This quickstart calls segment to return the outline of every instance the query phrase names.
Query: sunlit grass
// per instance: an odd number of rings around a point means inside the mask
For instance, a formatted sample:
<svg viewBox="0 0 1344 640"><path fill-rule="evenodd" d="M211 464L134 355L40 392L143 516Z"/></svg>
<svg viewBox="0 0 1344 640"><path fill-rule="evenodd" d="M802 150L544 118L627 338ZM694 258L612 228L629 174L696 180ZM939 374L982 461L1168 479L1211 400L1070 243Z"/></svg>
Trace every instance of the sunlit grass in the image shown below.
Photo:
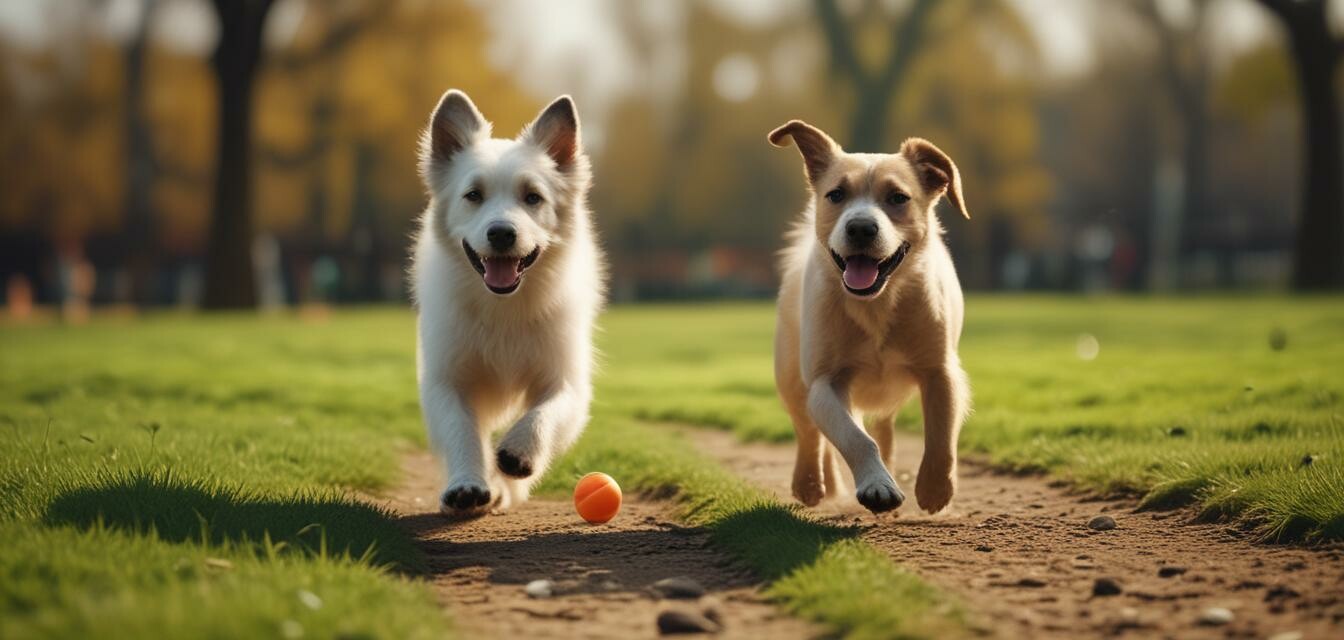
<svg viewBox="0 0 1344 640"><path fill-rule="evenodd" d="M309 323L293 317L155 317L139 322L107 321L84 327L0 327L0 575L0 637L442 637L448 622L426 586L402 575L420 569L420 552L388 514L350 497L348 490L383 488L398 477L399 454L421 439L411 354L413 323L407 312L342 315L333 323Z"/></svg>

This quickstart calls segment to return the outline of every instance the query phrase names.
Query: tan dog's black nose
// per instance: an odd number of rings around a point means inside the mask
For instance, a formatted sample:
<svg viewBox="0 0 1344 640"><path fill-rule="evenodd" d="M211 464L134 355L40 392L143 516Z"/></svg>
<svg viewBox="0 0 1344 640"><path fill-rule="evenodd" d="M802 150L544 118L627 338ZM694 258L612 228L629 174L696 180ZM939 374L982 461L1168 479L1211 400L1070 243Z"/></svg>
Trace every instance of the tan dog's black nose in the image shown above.
<svg viewBox="0 0 1344 640"><path fill-rule="evenodd" d="M496 224L489 227L487 231L487 239L492 248L498 252L505 252L512 248L516 242L516 230L512 225L506 224Z"/></svg>
<svg viewBox="0 0 1344 640"><path fill-rule="evenodd" d="M850 245L855 248L862 248L871 245L878 235L878 226L875 221L867 219L854 219L847 223L845 228L847 239Z"/></svg>

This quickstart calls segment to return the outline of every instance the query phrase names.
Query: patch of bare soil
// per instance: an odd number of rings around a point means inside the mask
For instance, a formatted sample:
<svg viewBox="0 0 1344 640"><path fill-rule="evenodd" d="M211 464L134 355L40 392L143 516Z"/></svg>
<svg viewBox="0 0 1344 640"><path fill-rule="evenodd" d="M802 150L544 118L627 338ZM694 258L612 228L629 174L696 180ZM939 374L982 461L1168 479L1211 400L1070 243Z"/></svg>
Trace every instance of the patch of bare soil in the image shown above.
<svg viewBox="0 0 1344 640"><path fill-rule="evenodd" d="M430 579L438 597L464 637L527 638L634 638L659 636L657 618L670 608L702 615L710 608L723 624L717 638L804 638L816 635L819 630L779 612L761 597L758 580L711 548L706 530L679 526L670 516L670 505L627 495L620 514L608 524L590 525L580 520L569 501L534 500L504 513L463 522L452 522L437 513L437 496L442 487L437 464L426 454L416 454L406 459L404 484L390 495L376 500L403 515L402 522L419 540L429 559ZM707 592L699 599L663 599L654 594L653 583L671 577L688 577ZM538 598L527 595L526 586L534 580L552 580L553 596Z"/></svg>
<svg viewBox="0 0 1344 640"><path fill-rule="evenodd" d="M919 437L897 434L896 477L909 499L894 515L873 516L851 499L822 504L814 512L837 521L864 525L864 539L932 583L960 597L980 627L1004 637L1067 638L1112 636L1179 638L1344 638L1344 549L1256 544L1226 525L1194 523L1192 511L1137 512L1133 501L1095 500L1071 493L1042 477L998 474L984 465L963 459L958 493L949 509L933 517L919 511L913 500L914 477L923 447ZM740 443L727 433L687 428L686 436L732 471L788 500L793 447ZM1113 517L1115 529L1094 531L1087 523L1099 514Z"/></svg>

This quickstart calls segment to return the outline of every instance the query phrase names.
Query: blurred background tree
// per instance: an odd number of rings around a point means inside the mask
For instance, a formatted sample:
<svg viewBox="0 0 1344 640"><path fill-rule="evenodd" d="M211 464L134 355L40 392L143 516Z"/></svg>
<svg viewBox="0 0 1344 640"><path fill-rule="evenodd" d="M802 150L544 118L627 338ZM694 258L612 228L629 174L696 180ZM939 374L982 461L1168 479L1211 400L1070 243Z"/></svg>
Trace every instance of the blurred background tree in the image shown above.
<svg viewBox="0 0 1344 640"><path fill-rule="evenodd" d="M225 307L403 299L407 239L426 200L416 172L416 143L431 106L449 86L467 90L507 137L559 92L576 95L596 172L593 203L613 264L613 295L619 299L700 296L769 296L775 286L774 251L805 198L797 157L764 144L764 133L789 118L802 117L828 130L851 151L893 150L911 134L929 138L951 154L963 171L972 221L943 217L963 282L976 289L1339 288L1344 285L1344 225L1338 97L1341 1L1139 0L1057 3L1044 0L731 0L465 1L283 0L13 0L0 7L0 155L6 187L0 198L0 276L48 303L66 300L76 271L92 269L94 302Z"/></svg>

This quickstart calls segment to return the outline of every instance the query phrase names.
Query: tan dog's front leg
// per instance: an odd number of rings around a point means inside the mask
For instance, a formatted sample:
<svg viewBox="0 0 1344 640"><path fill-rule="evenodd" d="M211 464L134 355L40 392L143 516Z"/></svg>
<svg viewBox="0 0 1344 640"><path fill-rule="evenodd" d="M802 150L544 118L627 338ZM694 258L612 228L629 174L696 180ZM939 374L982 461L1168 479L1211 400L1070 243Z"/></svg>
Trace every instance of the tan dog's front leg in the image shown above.
<svg viewBox="0 0 1344 640"><path fill-rule="evenodd" d="M969 387L966 376L958 363L954 362L923 377L921 381L921 395L924 417L924 431L925 447L916 482L916 495L919 506L929 513L935 513L945 508L955 494L957 478L957 442L960 429L969 408Z"/></svg>
<svg viewBox="0 0 1344 640"><path fill-rule="evenodd" d="M847 392L843 385L836 385L829 376L822 376L811 383L808 398L809 413L820 429L840 453L854 475L856 487L856 497L862 505L875 513L891 510L900 506L905 498L881 459L878 445L856 422L849 406Z"/></svg>

